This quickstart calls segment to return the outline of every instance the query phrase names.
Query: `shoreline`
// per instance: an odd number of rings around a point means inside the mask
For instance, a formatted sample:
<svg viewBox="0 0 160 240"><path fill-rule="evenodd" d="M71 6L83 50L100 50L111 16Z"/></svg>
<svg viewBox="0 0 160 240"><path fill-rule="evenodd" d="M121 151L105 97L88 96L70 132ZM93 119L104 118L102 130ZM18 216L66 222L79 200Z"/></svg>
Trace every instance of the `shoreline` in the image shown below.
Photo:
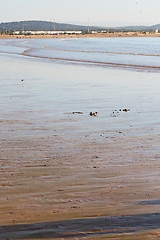
<svg viewBox="0 0 160 240"><path fill-rule="evenodd" d="M81 34L77 35L73 34L69 35L0 35L0 39L11 39L32 38L107 38L128 37L160 37L160 33L146 33L146 34L134 32L122 33L124 32L120 32L116 33L101 33L85 34Z"/></svg>
<svg viewBox="0 0 160 240"><path fill-rule="evenodd" d="M50 239L69 239L80 238L99 240L104 238L129 240L150 239L159 236L160 222L159 207L160 203L159 172L160 165L159 144L159 92L157 87L159 83L159 75L135 72L90 68L62 64L57 65L53 63L7 56L1 56L0 63L3 70L0 77L1 99L1 108L0 131L2 137L0 141L1 146L0 157L1 164L0 185L1 192L0 201L0 215L4 217L0 218L0 239ZM98 116L90 116L89 111L98 111ZM132 110L127 112L113 109L127 108ZM72 111L83 111L83 114L73 113Z"/></svg>

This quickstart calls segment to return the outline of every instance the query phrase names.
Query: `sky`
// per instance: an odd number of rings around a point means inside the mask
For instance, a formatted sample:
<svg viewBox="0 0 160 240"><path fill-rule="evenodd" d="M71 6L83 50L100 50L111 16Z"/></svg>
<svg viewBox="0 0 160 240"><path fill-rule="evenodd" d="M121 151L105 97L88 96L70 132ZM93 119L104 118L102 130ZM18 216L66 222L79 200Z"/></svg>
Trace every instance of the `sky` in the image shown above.
<svg viewBox="0 0 160 240"><path fill-rule="evenodd" d="M54 21L63 23L67 23L89 25L93 25L109 27L119 26L136 25L149 25L160 24L160 0L0 0L0 7L1 11L0 18L0 22L6 22L26 20L41 20Z"/></svg>

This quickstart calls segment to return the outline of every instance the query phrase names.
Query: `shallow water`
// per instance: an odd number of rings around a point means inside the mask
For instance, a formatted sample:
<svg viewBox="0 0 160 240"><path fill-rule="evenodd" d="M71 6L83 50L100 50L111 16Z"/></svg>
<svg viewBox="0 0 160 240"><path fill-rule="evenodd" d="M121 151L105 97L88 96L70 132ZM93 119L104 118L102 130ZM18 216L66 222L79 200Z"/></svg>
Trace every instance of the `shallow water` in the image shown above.
<svg viewBox="0 0 160 240"><path fill-rule="evenodd" d="M0 40L0 52L7 52L12 53L23 54L29 56L49 59L53 59L86 64L90 64L103 65L113 67L118 67L138 69L149 69L153 71L159 70L160 66L160 38L76 38L70 38L66 39L24 39Z"/></svg>
<svg viewBox="0 0 160 240"><path fill-rule="evenodd" d="M10 55L6 56L1 53L0 58L1 71L0 80L0 87L1 91L0 100L1 119L8 117L10 119L32 120L35 121L51 119L55 121L54 123L56 126L68 123L68 131L72 131L72 125L78 132L96 130L125 129L133 126L138 128L137 132L131 134L137 134L140 128L152 129L152 132L159 130L160 124L159 120L160 116L159 106L160 98L159 92L160 86L160 79L158 73L150 72L140 72L102 68L90 66L72 65L59 64L51 61L45 61L42 59L38 59L27 58L23 56ZM91 111L98 112L98 117L90 117L89 114ZM68 114L75 111L82 111L83 115L74 114L76 115ZM119 110L124 108L131 109L127 113ZM58 123L59 119L63 119L64 123Z"/></svg>

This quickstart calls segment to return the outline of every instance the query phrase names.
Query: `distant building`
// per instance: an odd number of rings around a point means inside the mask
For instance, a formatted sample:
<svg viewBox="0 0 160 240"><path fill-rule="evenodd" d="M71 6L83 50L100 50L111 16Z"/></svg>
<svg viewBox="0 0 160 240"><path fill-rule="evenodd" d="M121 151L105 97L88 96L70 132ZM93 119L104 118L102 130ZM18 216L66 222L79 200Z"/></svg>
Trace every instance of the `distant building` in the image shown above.
<svg viewBox="0 0 160 240"><path fill-rule="evenodd" d="M82 34L82 31L14 31L13 34L17 35L21 34L28 35L58 35L65 34L63 35L74 34Z"/></svg>
<svg viewBox="0 0 160 240"><path fill-rule="evenodd" d="M159 29L155 29L155 33L158 33L159 31Z"/></svg>

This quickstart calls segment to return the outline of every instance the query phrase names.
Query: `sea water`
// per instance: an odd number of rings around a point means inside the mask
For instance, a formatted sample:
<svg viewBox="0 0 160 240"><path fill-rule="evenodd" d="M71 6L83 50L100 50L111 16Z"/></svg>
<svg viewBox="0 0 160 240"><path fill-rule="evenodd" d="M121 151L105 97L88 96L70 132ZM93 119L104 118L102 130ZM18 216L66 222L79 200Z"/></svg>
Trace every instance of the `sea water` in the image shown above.
<svg viewBox="0 0 160 240"><path fill-rule="evenodd" d="M0 51L6 52L21 53L25 50L24 55L35 57L53 59L76 62L85 64L96 64L120 67L144 68L145 70L146 68L153 69L151 68L160 69L160 38L136 38L79 38L45 39L23 39L5 40L1 40ZM7 45L6 47L5 42Z"/></svg>
<svg viewBox="0 0 160 240"><path fill-rule="evenodd" d="M160 109L159 105L160 99L160 77L159 73L160 61L160 57L159 38L105 38L82 39L24 39L0 40L0 109L1 113L0 120L6 119L23 121L37 125L48 126L48 125L54 129L63 129L63 125L68 127L68 132L74 132L99 131L115 129L120 130L134 128L131 134L146 133L157 133L160 129ZM90 111L98 112L97 117L90 117ZM97 60L98 62L115 63L112 65L96 64ZM80 111L84 113L81 115L70 113ZM118 65L113 65L116 63L123 63L125 68ZM127 112L119 111L126 108L131 110ZM135 66L146 66L142 69ZM129 63L133 67L128 67ZM82 61L74 61L78 59ZM84 62L84 60L91 63Z"/></svg>

